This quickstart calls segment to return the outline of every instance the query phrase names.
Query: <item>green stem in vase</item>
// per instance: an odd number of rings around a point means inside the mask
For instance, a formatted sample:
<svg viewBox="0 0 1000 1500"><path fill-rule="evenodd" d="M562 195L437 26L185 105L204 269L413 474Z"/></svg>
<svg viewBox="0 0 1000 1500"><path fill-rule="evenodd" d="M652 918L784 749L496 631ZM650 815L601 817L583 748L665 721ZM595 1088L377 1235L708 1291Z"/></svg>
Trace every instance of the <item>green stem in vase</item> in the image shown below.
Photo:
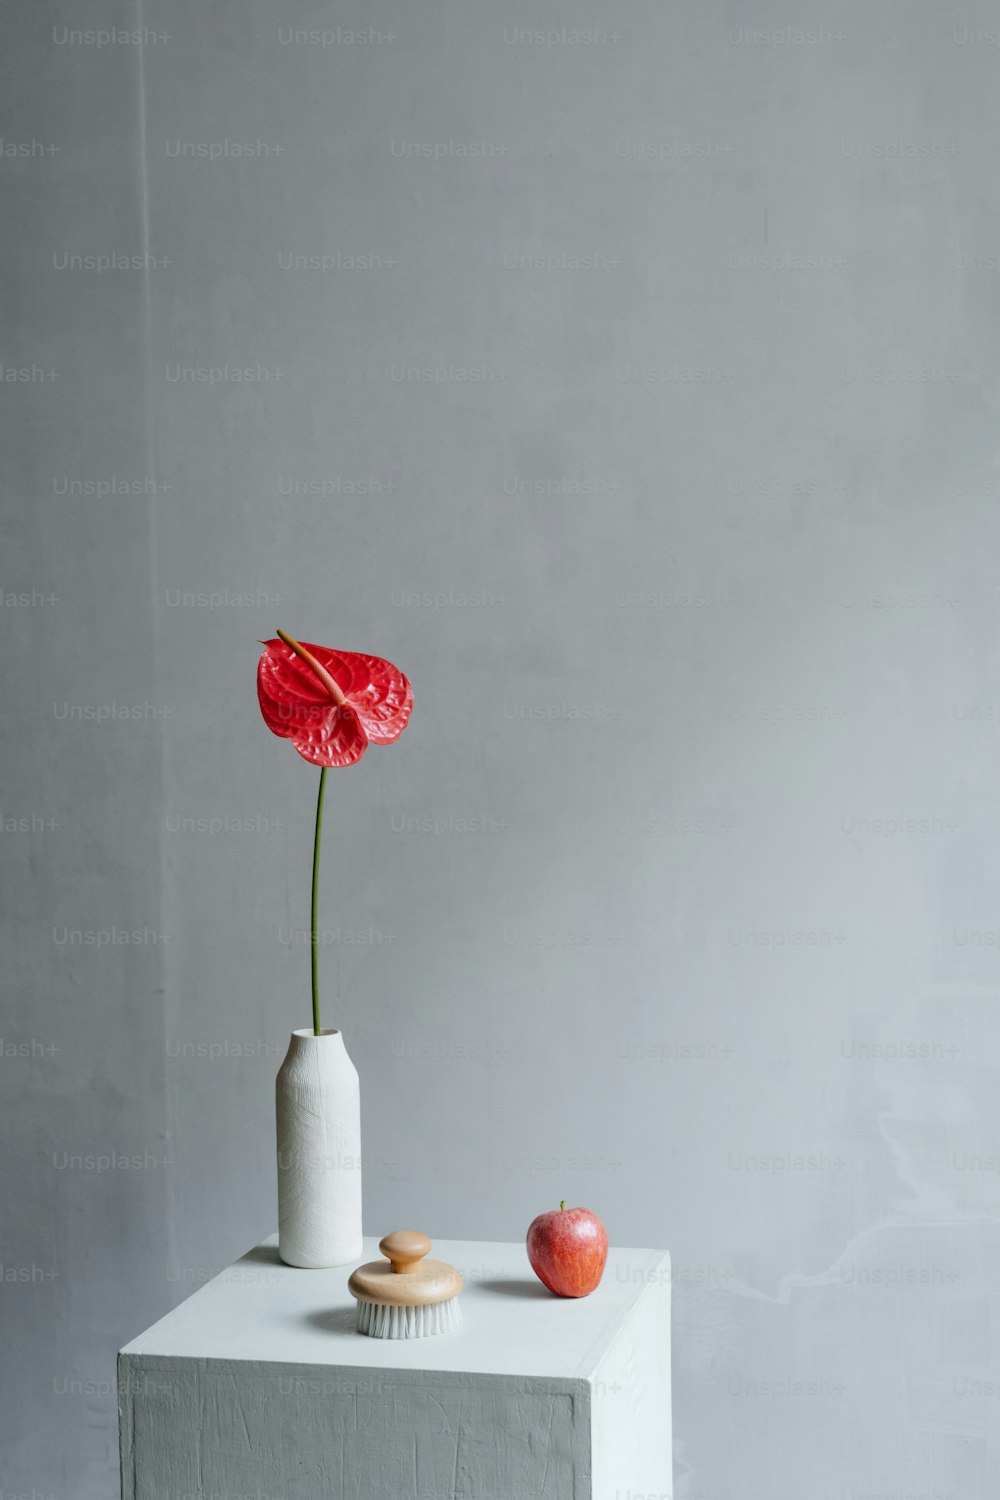
<svg viewBox="0 0 1000 1500"><path fill-rule="evenodd" d="M325 782L327 767L323 766L320 770L320 777L316 813L312 881L311 922L311 969L313 1024L315 1036L319 1036L321 1032L319 1005L318 974L318 932L317 923L318 885Z"/></svg>

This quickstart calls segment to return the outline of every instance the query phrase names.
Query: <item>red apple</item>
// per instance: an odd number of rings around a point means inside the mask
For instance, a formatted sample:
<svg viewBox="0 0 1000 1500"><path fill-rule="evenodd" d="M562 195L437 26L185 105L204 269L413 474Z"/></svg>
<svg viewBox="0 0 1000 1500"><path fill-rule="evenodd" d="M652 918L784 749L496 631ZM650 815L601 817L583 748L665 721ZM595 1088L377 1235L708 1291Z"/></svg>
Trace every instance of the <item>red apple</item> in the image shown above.
<svg viewBox="0 0 1000 1500"><path fill-rule="evenodd" d="M608 1236L603 1224L591 1210L579 1207L567 1210L563 1199L559 1211L551 1211L538 1215L529 1227L526 1239L527 1252L532 1268L547 1288L558 1296L573 1298L589 1295L600 1283L608 1256Z"/></svg>

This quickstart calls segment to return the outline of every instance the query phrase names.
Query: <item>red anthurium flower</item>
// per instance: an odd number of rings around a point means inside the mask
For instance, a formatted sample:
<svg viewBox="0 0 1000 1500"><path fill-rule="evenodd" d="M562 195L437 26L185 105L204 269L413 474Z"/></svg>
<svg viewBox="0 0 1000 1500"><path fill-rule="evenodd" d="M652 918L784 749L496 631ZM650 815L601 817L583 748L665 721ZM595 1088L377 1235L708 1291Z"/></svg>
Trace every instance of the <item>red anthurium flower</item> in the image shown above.
<svg viewBox="0 0 1000 1500"><path fill-rule="evenodd" d="M359 653L338 651L315 645L304 645L280 630L278 637L261 643L266 647L258 664L257 685L262 716L274 734L289 739L302 758L324 768L355 764L370 744L392 744L406 727L412 708L412 689L406 676L385 659Z"/></svg>
<svg viewBox="0 0 1000 1500"><path fill-rule="evenodd" d="M264 720L274 734L289 739L302 757L320 767L313 852L311 911L311 967L314 1035L321 1036L318 975L318 886L326 769L354 764L361 758L370 743L387 744L396 740L408 723L413 701L409 680L395 666L381 658L300 643L282 630L275 638L265 642L257 673L258 696Z"/></svg>

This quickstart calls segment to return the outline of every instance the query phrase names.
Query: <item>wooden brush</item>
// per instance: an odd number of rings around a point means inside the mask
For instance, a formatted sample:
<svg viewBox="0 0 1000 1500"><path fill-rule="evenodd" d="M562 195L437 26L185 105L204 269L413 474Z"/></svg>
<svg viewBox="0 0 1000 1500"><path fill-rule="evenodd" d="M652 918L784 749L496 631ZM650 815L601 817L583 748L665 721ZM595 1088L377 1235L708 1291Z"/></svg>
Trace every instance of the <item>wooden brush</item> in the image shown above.
<svg viewBox="0 0 1000 1500"><path fill-rule="evenodd" d="M367 1263L356 1269L349 1278L348 1289L358 1302L357 1331L367 1336L391 1339L418 1338L452 1331L460 1327L462 1321L458 1298L464 1284L462 1274L447 1263L424 1259L432 1247L430 1239L421 1232L413 1230L395 1230L380 1240L379 1249L387 1259Z"/></svg>

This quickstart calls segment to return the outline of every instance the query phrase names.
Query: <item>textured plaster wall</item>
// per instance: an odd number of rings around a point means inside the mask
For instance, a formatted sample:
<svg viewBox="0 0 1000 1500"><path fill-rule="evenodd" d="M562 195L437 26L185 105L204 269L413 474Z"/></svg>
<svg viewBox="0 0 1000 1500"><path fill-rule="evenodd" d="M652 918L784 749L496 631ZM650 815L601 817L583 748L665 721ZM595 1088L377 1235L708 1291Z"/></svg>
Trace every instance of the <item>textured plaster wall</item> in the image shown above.
<svg viewBox="0 0 1000 1500"><path fill-rule="evenodd" d="M274 1226L272 1081L290 1029L308 1021L308 866L315 773L260 724L253 691L256 639L280 625L306 639L390 656L413 677L417 711L400 744L330 778L323 887L325 1020L343 1028L363 1081L368 1231L414 1222L441 1236L519 1238L533 1214L565 1197L599 1210L617 1243L669 1246L675 1269L676 1500L984 1500L995 1493L998 1450L1000 653L998 647L1000 324L996 15L987 4L628 1L617 5L228 3L11 0L3 65L3 564L2 833L6 937L2 1021L0 1494L102 1500L117 1493L114 1349Z"/></svg>

